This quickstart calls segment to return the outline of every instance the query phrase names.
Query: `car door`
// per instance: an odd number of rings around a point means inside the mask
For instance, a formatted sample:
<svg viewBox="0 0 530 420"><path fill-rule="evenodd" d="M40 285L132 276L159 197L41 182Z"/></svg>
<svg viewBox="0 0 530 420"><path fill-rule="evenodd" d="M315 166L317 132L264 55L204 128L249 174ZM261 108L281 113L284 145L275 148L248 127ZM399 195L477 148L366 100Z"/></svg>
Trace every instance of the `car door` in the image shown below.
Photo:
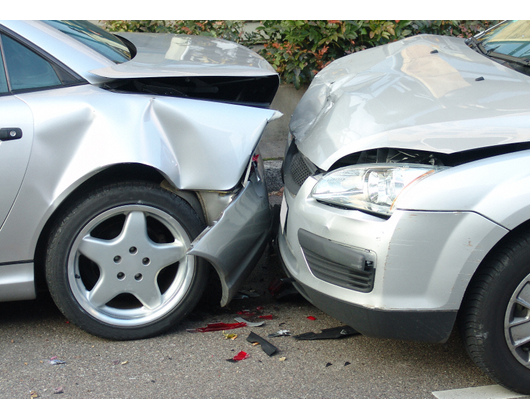
<svg viewBox="0 0 530 420"><path fill-rule="evenodd" d="M3 52L0 56L0 228L1 228L15 200L23 180L30 156L33 137L33 118L31 110L23 101L11 93L7 79L4 59L6 56ZM2 46L1 42L2 38L0 35L0 49Z"/></svg>

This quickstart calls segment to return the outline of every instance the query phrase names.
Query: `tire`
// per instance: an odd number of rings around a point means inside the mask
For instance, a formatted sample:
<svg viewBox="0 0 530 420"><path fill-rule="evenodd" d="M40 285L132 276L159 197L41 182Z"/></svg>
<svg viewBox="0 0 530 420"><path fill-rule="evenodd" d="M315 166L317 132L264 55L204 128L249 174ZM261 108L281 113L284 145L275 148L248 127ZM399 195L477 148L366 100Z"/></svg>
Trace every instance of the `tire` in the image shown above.
<svg viewBox="0 0 530 420"><path fill-rule="evenodd" d="M70 207L52 230L48 244L45 262L46 279L51 296L58 307L71 322L90 333L107 339L120 340L142 339L160 334L182 319L196 304L204 290L207 279L207 264L199 258L186 255L186 251L194 238L202 232L204 226L197 215L183 199L155 184L144 182L120 182L93 191Z"/></svg>
<svg viewBox="0 0 530 420"><path fill-rule="evenodd" d="M491 255L475 276L465 297L459 322L459 328L468 353L474 362L492 379L507 388L521 394L530 394L530 231L526 231L508 239Z"/></svg>

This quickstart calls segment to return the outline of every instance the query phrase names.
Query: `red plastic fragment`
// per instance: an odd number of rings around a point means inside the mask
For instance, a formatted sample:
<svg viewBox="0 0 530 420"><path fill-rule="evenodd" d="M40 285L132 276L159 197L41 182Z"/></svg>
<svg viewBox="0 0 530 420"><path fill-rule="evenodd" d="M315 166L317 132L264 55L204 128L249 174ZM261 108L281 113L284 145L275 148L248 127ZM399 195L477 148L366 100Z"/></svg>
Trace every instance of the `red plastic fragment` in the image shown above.
<svg viewBox="0 0 530 420"><path fill-rule="evenodd" d="M206 332L219 331L239 328L248 326L245 322L238 322L236 323L217 323L209 324L205 327L198 328L194 330L187 330L190 332Z"/></svg>
<svg viewBox="0 0 530 420"><path fill-rule="evenodd" d="M253 316L256 314L251 312L248 310L244 309L242 310L237 312L237 314L242 315Z"/></svg>
<svg viewBox="0 0 530 420"><path fill-rule="evenodd" d="M309 316L306 318L313 321L317 319L316 318L312 316Z"/></svg>
<svg viewBox="0 0 530 420"><path fill-rule="evenodd" d="M248 358L249 356L246 352L242 351L240 351L237 355L233 357L234 362L235 361L238 361L243 360Z"/></svg>
<svg viewBox="0 0 530 420"><path fill-rule="evenodd" d="M273 319L273 315L262 315L260 316L259 317L259 318L264 319L271 320Z"/></svg>

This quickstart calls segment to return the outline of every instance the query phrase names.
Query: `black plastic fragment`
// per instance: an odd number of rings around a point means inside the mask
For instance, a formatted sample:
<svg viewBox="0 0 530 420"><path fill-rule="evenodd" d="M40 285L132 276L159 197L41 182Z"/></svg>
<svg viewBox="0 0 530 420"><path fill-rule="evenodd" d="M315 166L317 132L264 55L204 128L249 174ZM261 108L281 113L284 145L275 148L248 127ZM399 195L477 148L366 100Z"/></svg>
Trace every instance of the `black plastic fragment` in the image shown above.
<svg viewBox="0 0 530 420"><path fill-rule="evenodd" d="M247 338L246 340L251 343L258 342L261 346L262 350L269 356L271 356L278 351L277 347L276 347L258 335L252 332L251 332Z"/></svg>
<svg viewBox="0 0 530 420"><path fill-rule="evenodd" d="M351 327L347 326L334 327L336 328L325 329L320 333L316 333L310 332L294 336L295 339L302 340L313 340L334 339L338 339L349 336L361 334Z"/></svg>

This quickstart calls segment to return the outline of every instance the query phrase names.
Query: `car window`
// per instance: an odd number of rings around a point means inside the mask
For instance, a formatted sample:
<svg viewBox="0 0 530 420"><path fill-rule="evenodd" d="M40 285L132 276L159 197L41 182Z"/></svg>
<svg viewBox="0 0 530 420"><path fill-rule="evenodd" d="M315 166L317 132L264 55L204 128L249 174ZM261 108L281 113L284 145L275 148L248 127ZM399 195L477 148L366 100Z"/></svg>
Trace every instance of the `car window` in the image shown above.
<svg viewBox="0 0 530 420"><path fill-rule="evenodd" d="M2 44L9 82L13 91L31 89L37 89L61 86L61 81L51 64L45 59L28 48L9 37L2 34Z"/></svg>
<svg viewBox="0 0 530 420"><path fill-rule="evenodd" d="M518 58L528 58L530 55L530 21L506 21L481 35L475 37L484 47L488 53L494 52L498 54L502 54Z"/></svg>
<svg viewBox="0 0 530 420"><path fill-rule="evenodd" d="M3 58L1 54L0 55L0 95L3 94L8 93L8 87L5 72Z"/></svg>
<svg viewBox="0 0 530 420"><path fill-rule="evenodd" d="M86 21L81 21L73 20L67 21L47 20L46 23L51 26L70 36L91 48L111 60L117 63L121 63L131 59L131 53L125 44L117 37L107 32L93 23Z"/></svg>

